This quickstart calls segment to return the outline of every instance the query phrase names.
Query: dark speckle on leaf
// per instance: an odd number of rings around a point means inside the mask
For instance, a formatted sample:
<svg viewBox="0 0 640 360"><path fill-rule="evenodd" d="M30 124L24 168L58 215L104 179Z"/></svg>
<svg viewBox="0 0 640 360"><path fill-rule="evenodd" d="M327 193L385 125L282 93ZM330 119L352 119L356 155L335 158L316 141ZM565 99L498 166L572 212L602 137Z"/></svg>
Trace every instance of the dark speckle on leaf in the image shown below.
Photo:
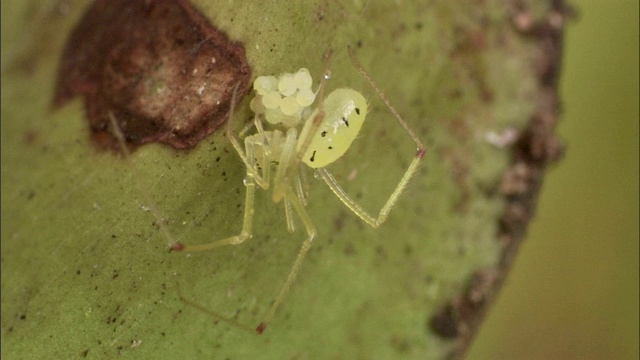
<svg viewBox="0 0 640 360"><path fill-rule="evenodd" d="M455 319L454 309L449 306L442 310L430 319L429 324L429 328L435 333L445 339L451 339L455 338L459 335L459 331L457 327L457 323Z"/></svg>
<svg viewBox="0 0 640 360"><path fill-rule="evenodd" d="M109 127L109 113L113 114L129 146L134 148L148 142L160 142L179 148L190 148L215 130L227 119L234 87L238 85L238 102L245 94L251 71L246 61L244 46L236 41L230 41L226 34L216 28L186 0L96 0L70 35L61 60L53 105L57 108L78 95L83 96L93 141L102 147L118 150L117 141Z"/></svg>

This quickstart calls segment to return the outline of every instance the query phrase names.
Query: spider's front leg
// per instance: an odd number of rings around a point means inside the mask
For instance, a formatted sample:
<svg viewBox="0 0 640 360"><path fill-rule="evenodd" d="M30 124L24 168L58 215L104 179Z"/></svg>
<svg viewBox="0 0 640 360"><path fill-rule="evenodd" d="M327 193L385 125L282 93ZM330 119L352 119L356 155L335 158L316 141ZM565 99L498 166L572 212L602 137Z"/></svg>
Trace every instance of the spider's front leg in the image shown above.
<svg viewBox="0 0 640 360"><path fill-rule="evenodd" d="M206 244L198 245L185 245L178 243L173 246L172 250L189 252L210 250L221 246L230 245L237 245L242 243L253 236L252 230L254 210L254 202L256 185L267 188L270 180L269 165L269 160L265 149L267 145L261 142L260 138L255 136L245 137L245 145L246 151L239 151L239 153L246 162L246 176L244 180L244 184L246 188L246 193L244 209L243 224L240 234ZM262 166L256 165L256 158L263 162ZM266 185L264 186L256 181L259 177ZM258 173L259 169L263 170L262 174Z"/></svg>
<svg viewBox="0 0 640 360"><path fill-rule="evenodd" d="M247 169L247 174L252 173L254 181L263 189L267 189L269 185L268 172L262 175L259 174L255 162L255 158L252 153L250 154L247 152L252 152L253 148L249 148L249 144L251 141L250 137L245 138L245 147L247 151L243 150L239 139L232 128L233 110L232 106L226 129L226 136L229 142L230 142L245 165ZM259 134L264 140L261 146L263 149L263 154L267 154L269 150L263 131ZM255 120L256 126L260 121L257 117ZM268 170L268 166L265 163L264 168ZM258 130L262 130L262 126L258 126Z"/></svg>
<svg viewBox="0 0 640 360"><path fill-rule="evenodd" d="M252 230L254 210L254 202L256 185L254 175L249 171L247 171L247 175L244 182L245 182L246 192L244 209L243 224L240 234L206 244L196 245L185 245L178 243L172 246L171 250L178 251L193 252L210 250L221 246L230 245L237 245L242 243L252 237Z"/></svg>

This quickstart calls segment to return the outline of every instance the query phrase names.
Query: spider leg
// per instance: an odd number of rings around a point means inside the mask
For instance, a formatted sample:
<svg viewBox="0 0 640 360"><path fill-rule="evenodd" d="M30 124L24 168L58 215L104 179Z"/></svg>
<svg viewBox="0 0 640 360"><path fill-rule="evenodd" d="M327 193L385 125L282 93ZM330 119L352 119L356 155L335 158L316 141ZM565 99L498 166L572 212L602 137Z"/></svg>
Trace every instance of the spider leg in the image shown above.
<svg viewBox="0 0 640 360"><path fill-rule="evenodd" d="M364 69L357 59L351 47L348 47L348 52L352 61L354 65L360 73L363 78L367 81L391 112L397 120L417 145L417 154L423 157L426 153L426 149L418 137L413 130L409 125L400 115L397 111L391 104L385 95L382 91L373 80L371 77Z"/></svg>
<svg viewBox="0 0 640 360"><path fill-rule="evenodd" d="M271 153L271 149L268 142L264 128L263 124L259 116L257 114L254 118L254 124L262 141L265 146L264 145L265 151L265 153L268 157Z"/></svg>
<svg viewBox="0 0 640 360"><path fill-rule="evenodd" d="M227 133L227 137L235 149L241 159L245 165L247 169L247 173L252 173L253 179L261 188L266 189L269 187L269 183L267 179L260 175L257 168L255 166L255 159L252 154L247 154L242 148L238 139L235 134L234 135L228 125ZM264 169L268 168L268 164L262 168Z"/></svg>
<svg viewBox="0 0 640 360"><path fill-rule="evenodd" d="M178 243L165 224L161 215L147 190L138 183L138 187L143 195L148 208L151 213L156 219L156 223L168 242L170 246L174 246ZM126 159L129 160L131 156L129 149L126 144L125 139L120 127L117 122L117 120L112 112L108 112L108 115L110 123L110 130L117 140L121 151ZM137 172L137 168L134 166L130 167L134 173L136 179L143 178Z"/></svg>
<svg viewBox="0 0 640 360"><path fill-rule="evenodd" d="M233 94L231 104L230 113L226 128L226 136L228 140L232 145L247 168L247 173L251 172L253 174L254 180L261 188L266 189L269 187L269 181L259 174L255 166L255 158L252 156L248 156L242 148L239 138L232 129L232 123L235 104L235 100L237 88L237 84ZM263 166L263 169L268 168L268 166ZM256 118L256 125L259 120Z"/></svg>
<svg viewBox="0 0 640 360"><path fill-rule="evenodd" d="M189 252L204 251L227 245L237 245L242 243L253 236L252 230L254 210L254 203L256 184L254 180L255 176L248 168L247 170L247 174L244 181L246 189L246 195L245 199L243 223L240 234L215 241L207 244L195 245L186 245L178 244L172 248L175 250Z"/></svg>
<svg viewBox="0 0 640 360"><path fill-rule="evenodd" d="M290 201L286 198L285 197L284 202L285 212L287 228L289 233L291 233L295 232L296 228L295 223L293 217L293 212L294 210Z"/></svg>
<svg viewBox="0 0 640 360"><path fill-rule="evenodd" d="M284 141L277 171L274 180L274 201L284 200L287 224L291 232L293 224L292 208L297 213L306 229L308 236L304 242L293 264L285 282L280 291L274 303L268 311L264 319L255 330L261 334L272 319L277 310L287 295L291 286L294 282L305 257L316 235L316 230L314 225L305 208L304 197L296 193L292 188L292 183L285 176L293 165L293 157L296 153L296 147L298 143L296 128L291 128L287 130L286 138ZM293 184L300 188L302 181L300 175L297 171L299 165L295 165L294 169L296 178Z"/></svg>
<svg viewBox="0 0 640 360"><path fill-rule="evenodd" d="M299 271L308 251L312 245L316 235L316 229L304 206L300 200L288 185L285 189L285 201L289 201L300 218L306 229L308 235L306 239L303 243L293 264L285 282L280 291L274 303L268 311L263 321L258 326L255 331L261 335L271 321L277 310L287 295L296 278Z"/></svg>
<svg viewBox="0 0 640 360"><path fill-rule="evenodd" d="M316 169L317 172L327 184L333 192L353 213L359 217L366 223L374 228L378 228L382 223L386 221L388 215L393 207L399 199L401 194L406 188L418 169L422 157L419 153L413 160L393 192L390 196L385 204L380 211L377 217L372 216L345 192L332 175L326 168L322 168Z"/></svg>
<svg viewBox="0 0 640 360"><path fill-rule="evenodd" d="M246 157L247 161L246 176L244 180L244 184L246 188L243 223L240 234L206 244L198 245L185 245L179 244L173 247L174 250L186 251L188 252L208 250L227 245L237 245L242 243L253 236L252 229L254 211L254 204L255 192L257 183L256 178L259 177L258 171L261 167L264 170L262 179L268 184L270 180L270 174L267 169L270 167L269 160L265 153L265 144L261 143L260 140L254 137L245 138ZM262 159L264 165L258 167L255 162L257 157Z"/></svg>
<svg viewBox="0 0 640 360"><path fill-rule="evenodd" d="M246 125L245 126L245 127L238 132L238 137L241 139L245 138L247 133L255 127L255 123L253 122Z"/></svg>
<svg viewBox="0 0 640 360"><path fill-rule="evenodd" d="M361 74L382 100L389 109L395 118L405 130L418 147L415 155L408 168L392 193L380 211L377 217L372 216L347 194L337 182L330 172L325 168L320 168L316 170L329 187L340 200L355 214L372 227L376 228L385 221L390 211L399 199L401 194L406 188L411 180L415 175L419 167L420 162L424 157L426 153L426 149L415 133L390 103L384 94L375 83L367 72L363 68L357 60L351 48L349 47L349 54L355 66Z"/></svg>
<svg viewBox="0 0 640 360"><path fill-rule="evenodd" d="M300 165L294 182L295 190L295 194L305 208L307 205L308 187L308 183L306 177L304 166ZM285 210L287 226L289 232L291 233L295 232L295 223L293 219L293 210L292 205L289 199L285 197L284 201L285 205Z"/></svg>
<svg viewBox="0 0 640 360"><path fill-rule="evenodd" d="M261 164L260 168L262 171L262 179L266 180L266 184L263 184L261 187L266 190L269 186L270 179L271 173L271 160L272 156L271 147L269 141L263 127L262 122L257 115L254 120L255 125L258 131L258 134L260 138L261 143L260 150L261 157L260 164ZM270 140L276 143L279 141L280 132L271 132Z"/></svg>
<svg viewBox="0 0 640 360"><path fill-rule="evenodd" d="M300 165L298 168L298 174L295 180L295 187L296 193L304 206L308 205L307 204L308 190L309 186L304 166Z"/></svg>
<svg viewBox="0 0 640 360"><path fill-rule="evenodd" d="M218 321L221 321L227 324L235 327L244 331L251 333L255 333L253 329L249 327L239 323L221 314L211 310L200 304L186 297L182 294L179 282L176 282L176 287L178 294L179 299L186 304L214 318Z"/></svg>
<svg viewBox="0 0 640 360"><path fill-rule="evenodd" d="M287 129L286 137L282 146L282 151L279 160L278 165L274 179L273 202L278 203L284 196L286 186L292 182L286 177L290 171L290 167L297 166L295 163L296 145L298 142L297 133L297 129L292 127L292 128Z"/></svg>
<svg viewBox="0 0 640 360"><path fill-rule="evenodd" d="M324 104L326 81L330 78L331 74L329 67L329 63L331 55L331 50L329 47L324 54L325 70L322 77L317 91L318 97L317 107L306 120L303 128L297 141L290 165L285 168L280 179L282 179L281 183L290 184L294 179L295 173L301 162L302 157L306 152L312 141L314 134L316 134L325 116ZM274 193L274 200L281 195L281 191ZM307 126L308 122L311 125ZM304 198L301 198L305 203Z"/></svg>

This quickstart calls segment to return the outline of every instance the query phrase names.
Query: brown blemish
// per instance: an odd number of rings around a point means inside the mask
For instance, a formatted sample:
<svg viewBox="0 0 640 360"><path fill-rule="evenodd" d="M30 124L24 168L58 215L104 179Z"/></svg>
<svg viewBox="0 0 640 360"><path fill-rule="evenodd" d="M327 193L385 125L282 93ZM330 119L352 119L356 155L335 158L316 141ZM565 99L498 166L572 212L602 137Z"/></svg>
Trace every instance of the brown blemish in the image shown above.
<svg viewBox="0 0 640 360"><path fill-rule="evenodd" d="M428 329L439 336L444 339L453 339L459 336L459 331L457 327L458 322L454 310L453 305L450 303L443 308L430 318L428 322Z"/></svg>
<svg viewBox="0 0 640 360"><path fill-rule="evenodd" d="M340 232L343 228L345 224L345 218L346 214L342 211L340 211L334 219L334 226L337 232Z"/></svg>
<svg viewBox="0 0 640 360"><path fill-rule="evenodd" d="M98 145L118 151L118 142L109 129L109 112L114 115L128 145L133 148L149 142L160 142L179 148L190 148L217 129L228 117L234 87L237 86L237 101L246 93L250 72L243 45L229 40L225 33L216 28L186 0L157 0L153 1L131 0L97 0L89 9L69 37L61 61L53 104L56 109L78 95L83 96L93 141Z"/></svg>
<svg viewBox="0 0 640 360"><path fill-rule="evenodd" d="M487 72L485 63L481 57L488 47L489 41L486 35L489 33L490 23L486 19L480 20L478 26L472 28L459 26L454 29L454 45L450 51L450 56L451 60L460 64L464 72L457 75L466 77L471 81L479 95L480 100L484 103L491 103L494 99L494 94L486 76ZM453 93L454 96L461 96L465 93L458 93L460 94Z"/></svg>
<svg viewBox="0 0 640 360"><path fill-rule="evenodd" d="M353 256L356 253L355 246L351 243L350 242L346 244L343 251L345 255L349 256Z"/></svg>
<svg viewBox="0 0 640 360"><path fill-rule="evenodd" d="M470 127L466 119L462 117L454 117L446 121L446 125L448 126L449 131L452 135L457 140L464 142L468 141L472 136L472 132Z"/></svg>
<svg viewBox="0 0 640 360"><path fill-rule="evenodd" d="M23 135L23 139L24 143L28 145L32 145L37 142L41 134L37 131L31 130L27 130Z"/></svg>
<svg viewBox="0 0 640 360"><path fill-rule="evenodd" d="M466 289L461 295L456 297L451 300L436 314L430 318L428 326L433 332L446 339L451 339L470 335L473 329L473 321L478 311L484 307L487 302L490 291L496 283L497 279L497 275L495 271L491 269L485 269L475 273Z"/></svg>

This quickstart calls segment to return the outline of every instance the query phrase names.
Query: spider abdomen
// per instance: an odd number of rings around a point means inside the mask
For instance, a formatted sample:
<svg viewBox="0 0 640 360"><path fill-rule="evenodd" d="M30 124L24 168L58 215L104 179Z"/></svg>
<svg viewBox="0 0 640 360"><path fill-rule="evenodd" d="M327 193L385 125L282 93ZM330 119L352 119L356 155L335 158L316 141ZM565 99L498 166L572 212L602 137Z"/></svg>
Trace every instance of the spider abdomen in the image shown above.
<svg viewBox="0 0 640 360"><path fill-rule="evenodd" d="M321 105L325 113L322 121L316 133L312 135L312 141L301 160L311 168L318 168L326 166L334 162L344 154L357 136L366 117L367 111L367 104L363 95L352 89L336 89L328 95ZM303 128L300 138L304 138L311 127L318 110L316 109Z"/></svg>

